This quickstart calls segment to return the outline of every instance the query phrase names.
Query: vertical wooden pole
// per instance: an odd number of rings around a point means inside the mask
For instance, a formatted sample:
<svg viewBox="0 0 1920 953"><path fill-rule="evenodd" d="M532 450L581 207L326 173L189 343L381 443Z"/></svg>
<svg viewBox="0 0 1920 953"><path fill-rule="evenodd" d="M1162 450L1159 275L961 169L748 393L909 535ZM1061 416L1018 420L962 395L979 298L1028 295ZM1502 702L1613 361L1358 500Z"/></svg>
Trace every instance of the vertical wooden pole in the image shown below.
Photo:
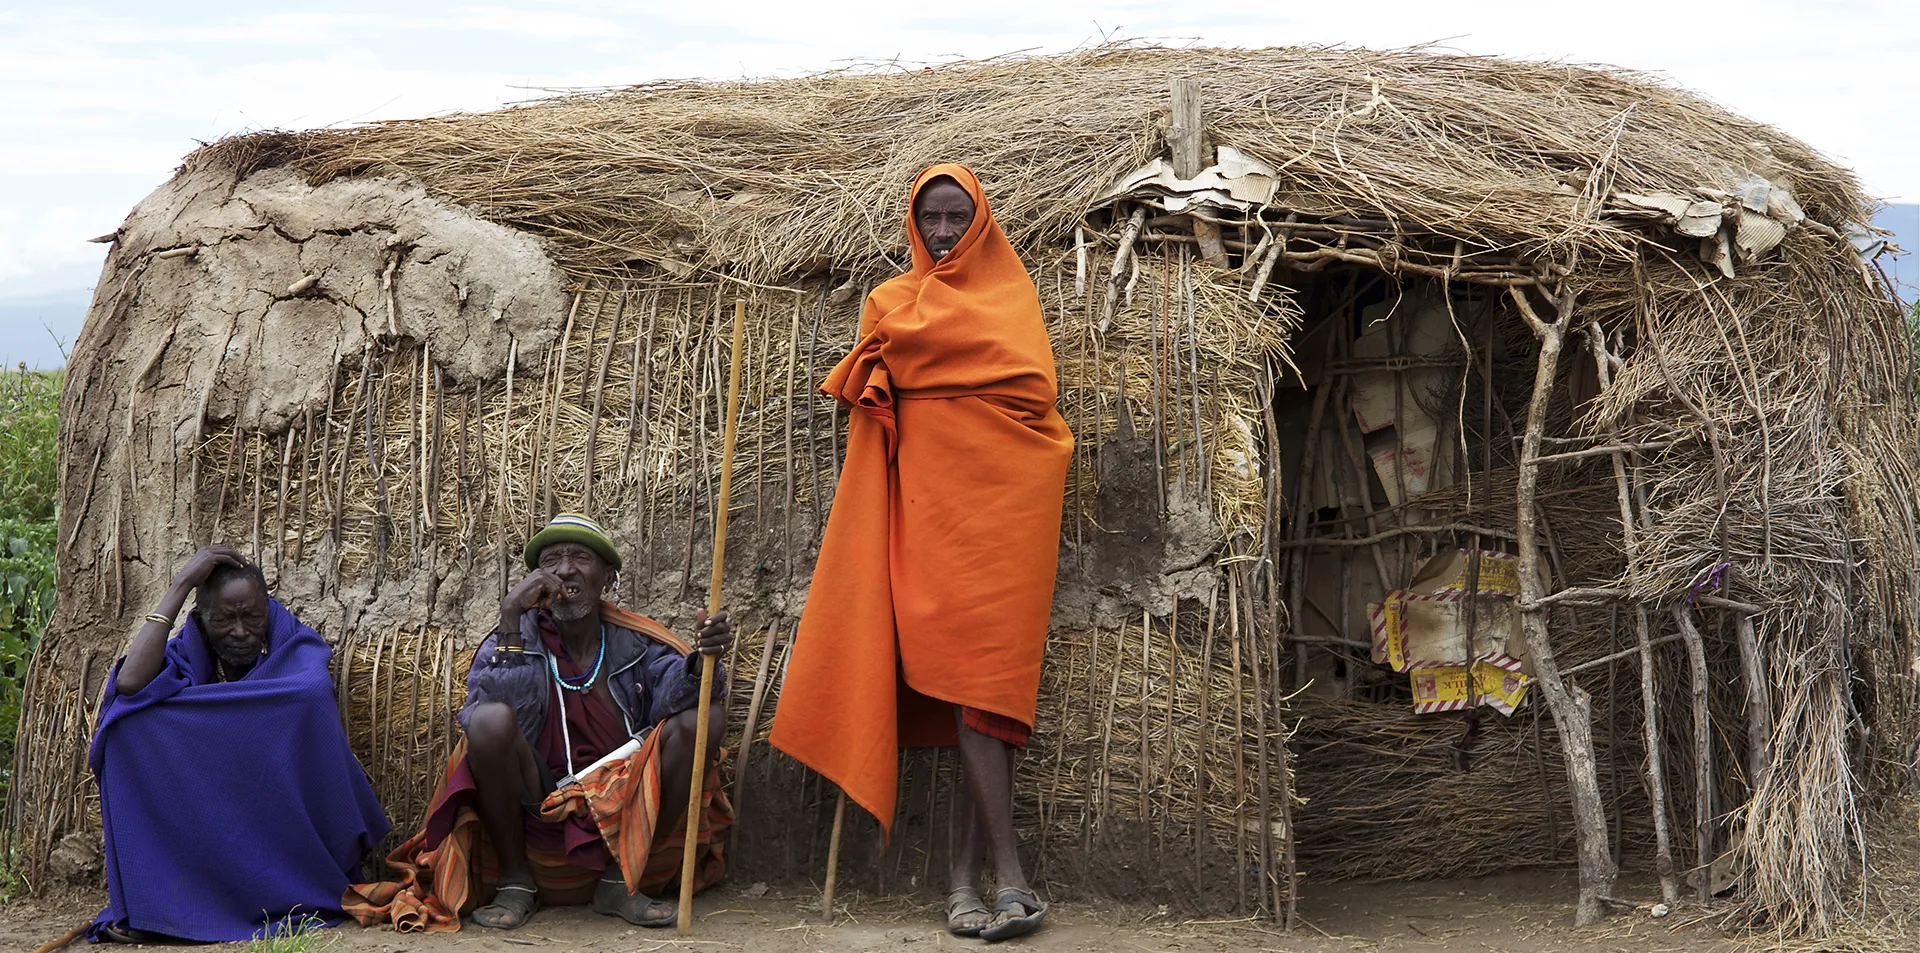
<svg viewBox="0 0 1920 953"><path fill-rule="evenodd" d="M1203 131L1201 117L1201 85L1199 79L1172 79L1170 86L1172 101L1172 116L1167 138L1175 175L1183 179L1193 178L1204 168Z"/></svg>
<svg viewBox="0 0 1920 953"><path fill-rule="evenodd" d="M846 806L846 795L844 789L840 789L837 796L833 823L830 838L826 873L822 897L822 909L825 920L830 923L834 917L834 900L836 888L838 862L840 851Z"/></svg>
<svg viewBox="0 0 1920 953"><path fill-rule="evenodd" d="M1773 733L1770 682L1764 655L1758 642L1752 616L1742 613L1736 618L1736 632L1746 690L1748 734L1748 781L1750 790L1757 790L1770 763L1770 746Z"/></svg>
<svg viewBox="0 0 1920 953"><path fill-rule="evenodd" d="M682 863L677 928L681 935L690 933L698 834L706 768L706 755L710 726L710 712L715 664L713 655L703 655L694 747L686 817L686 832ZM726 530L729 511L740 387L740 359L744 341L745 300L736 300L733 341L722 457L722 472L715 513L714 547L707 609L709 614L718 612L721 606Z"/></svg>
<svg viewBox="0 0 1920 953"><path fill-rule="evenodd" d="M1705 656L1703 635L1693 621L1691 610L1682 604L1671 608L1671 614L1679 628L1689 662L1694 751L1696 868L1698 873L1695 898L1703 904L1710 899L1712 890L1708 873L1715 854L1714 796L1712 730L1709 708L1709 673Z"/></svg>
<svg viewBox="0 0 1920 953"><path fill-rule="evenodd" d="M1144 832L1153 822L1150 796L1153 778L1149 745L1151 729L1149 706L1152 673L1151 656L1153 629L1150 610L1143 608L1142 649L1142 668L1139 695L1140 768L1138 774L1139 819L1145 842Z"/></svg>
<svg viewBox="0 0 1920 953"><path fill-rule="evenodd" d="M1646 750L1643 768L1655 831L1656 865L1663 901L1671 905L1679 899L1678 885L1674 873L1666 794L1661 733L1648 617L1644 606L1635 605L1634 621L1639 664L1639 689L1643 712L1643 738ZM1610 454L1622 524L1622 541L1627 560L1627 579L1632 580L1637 574L1636 522L1623 453ZM1597 380L1602 394L1610 388L1612 367L1604 339L1604 332L1597 321L1589 325L1587 332L1596 367ZM1615 437L1615 428L1609 426L1604 430L1611 442Z"/></svg>
<svg viewBox="0 0 1920 953"><path fill-rule="evenodd" d="M741 754L731 800L734 810L733 830L738 831L740 827L750 756L757 732L761 708L765 697L767 682L773 656L778 645L779 625L777 621L769 627L747 711L745 726L740 744Z"/></svg>
<svg viewBox="0 0 1920 953"><path fill-rule="evenodd" d="M1208 792L1207 788L1208 770L1214 732L1209 707L1212 690L1212 661L1219 595L1217 578L1209 595L1207 619L1204 631L1199 681L1199 704L1197 756L1194 801L1194 832L1193 855L1196 891L1204 890L1206 880L1204 873L1204 846L1209 835L1207 816Z"/></svg>
<svg viewBox="0 0 1920 953"><path fill-rule="evenodd" d="M1256 584L1251 573L1246 573L1247 583L1240 594L1244 602L1248 632L1247 659L1246 664L1252 677L1257 745L1258 786L1260 802L1260 875L1268 884L1259 893L1263 899L1270 892L1272 903L1269 913L1276 922L1284 922L1285 914L1281 895L1272 815L1274 802L1270 768L1268 744L1270 739L1267 715L1268 707L1262 673L1262 653L1257 645L1258 633L1254 588Z"/></svg>
<svg viewBox="0 0 1920 953"><path fill-rule="evenodd" d="M1543 595L1540 575L1535 498L1543 426L1574 301L1570 293L1557 300L1556 320L1550 324L1538 317L1522 288L1510 288L1512 298L1540 345L1516 480L1516 537L1522 623L1530 658L1534 664L1540 688L1561 737L1573 803L1579 878L1576 926L1590 925L1602 916L1606 897L1611 896L1617 872L1610 855L1604 807L1598 785L1591 724L1591 699L1583 690L1562 680L1550 638L1547 607L1537 604Z"/></svg>
<svg viewBox="0 0 1920 953"><path fill-rule="evenodd" d="M1228 594L1227 598L1230 647L1230 663L1234 708L1233 716L1235 805L1233 819L1235 831L1238 903L1237 910L1242 915L1246 914L1248 900L1247 881L1246 778L1244 701L1242 687L1242 656L1239 614L1240 610L1236 573L1227 572Z"/></svg>
<svg viewBox="0 0 1920 953"><path fill-rule="evenodd" d="M1645 771L1649 800L1652 807L1656 839L1656 870L1660 880L1663 901L1672 904L1679 900L1678 882L1675 875L1665 783L1664 757L1662 753L1663 735L1660 725L1648 616L1645 606L1635 606L1635 625L1640 664L1639 681L1643 712L1643 741L1646 746Z"/></svg>

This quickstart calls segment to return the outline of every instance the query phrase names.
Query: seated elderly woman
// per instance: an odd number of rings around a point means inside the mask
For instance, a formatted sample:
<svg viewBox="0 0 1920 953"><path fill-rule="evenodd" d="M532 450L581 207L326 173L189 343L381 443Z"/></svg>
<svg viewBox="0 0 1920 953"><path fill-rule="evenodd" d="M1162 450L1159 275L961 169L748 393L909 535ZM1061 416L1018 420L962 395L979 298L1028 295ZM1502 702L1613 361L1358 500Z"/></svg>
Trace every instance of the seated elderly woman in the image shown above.
<svg viewBox="0 0 1920 953"><path fill-rule="evenodd" d="M310 918L339 922L342 892L358 872L363 856L390 827L343 730L329 673L330 647L269 594L263 573L232 550L213 545L191 557L110 675L89 759L100 790L109 903L88 931L94 941L147 942L155 940L234 941L289 929ZM196 605L177 636L167 638L190 593Z"/></svg>

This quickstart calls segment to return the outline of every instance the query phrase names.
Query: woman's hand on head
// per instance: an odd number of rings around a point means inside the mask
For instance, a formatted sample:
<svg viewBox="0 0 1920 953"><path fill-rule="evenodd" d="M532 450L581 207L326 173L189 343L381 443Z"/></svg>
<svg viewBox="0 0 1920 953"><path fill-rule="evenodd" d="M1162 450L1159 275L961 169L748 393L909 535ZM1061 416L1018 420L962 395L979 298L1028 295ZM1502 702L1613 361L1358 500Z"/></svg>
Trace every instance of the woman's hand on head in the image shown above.
<svg viewBox="0 0 1920 953"><path fill-rule="evenodd" d="M199 549L179 571L172 583L175 588L189 591L204 583L218 567L224 565L238 567L245 565L245 559L236 551L226 546L212 545Z"/></svg>

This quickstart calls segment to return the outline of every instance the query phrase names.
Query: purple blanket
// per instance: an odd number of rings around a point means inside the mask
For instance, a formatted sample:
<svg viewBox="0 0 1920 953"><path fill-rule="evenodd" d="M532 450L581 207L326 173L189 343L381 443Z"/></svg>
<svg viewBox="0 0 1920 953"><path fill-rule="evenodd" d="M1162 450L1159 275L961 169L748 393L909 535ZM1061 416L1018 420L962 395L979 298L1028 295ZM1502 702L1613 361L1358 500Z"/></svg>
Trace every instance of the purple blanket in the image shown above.
<svg viewBox="0 0 1920 953"><path fill-rule="evenodd" d="M212 654L192 617L166 647L165 665L151 683L135 695L119 696L113 687L119 666L110 675L89 762L100 789L109 903L88 934L97 941L100 925L123 920L136 929L197 941L244 940L310 914L335 924L343 891L358 875L362 856L390 827L343 730L329 673L330 648L315 631L296 620L278 600L270 600L268 653L239 681L218 683Z"/></svg>

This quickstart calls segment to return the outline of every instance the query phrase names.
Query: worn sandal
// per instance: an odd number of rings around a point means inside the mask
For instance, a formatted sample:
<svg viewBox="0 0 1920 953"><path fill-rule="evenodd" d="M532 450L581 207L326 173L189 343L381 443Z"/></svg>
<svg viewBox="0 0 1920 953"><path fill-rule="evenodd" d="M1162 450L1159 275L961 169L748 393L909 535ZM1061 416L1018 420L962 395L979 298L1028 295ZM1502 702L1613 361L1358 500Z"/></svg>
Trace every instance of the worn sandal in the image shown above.
<svg viewBox="0 0 1920 953"><path fill-rule="evenodd" d="M602 879L597 886L591 908L599 914L618 917L633 925L652 928L676 925L678 917L678 906L676 901L654 899L642 893L628 893L623 879L610 880Z"/></svg>
<svg viewBox="0 0 1920 953"><path fill-rule="evenodd" d="M526 884L508 883L498 885L493 903L473 911L472 918L476 924L489 928L511 930L523 926L540 907L536 886Z"/></svg>
<svg viewBox="0 0 1920 953"><path fill-rule="evenodd" d="M102 941L111 943L124 944L153 944L161 940L157 935L130 927L125 920L102 924L97 932Z"/></svg>
<svg viewBox="0 0 1920 953"><path fill-rule="evenodd" d="M993 922L993 915L984 902L977 888L970 886L956 887L949 893L946 904L947 931L956 936L977 937Z"/></svg>
<svg viewBox="0 0 1920 953"><path fill-rule="evenodd" d="M996 915L991 924L978 935L991 943L1024 935L1036 929L1045 917L1048 907L1030 888L1004 887L996 891L994 904Z"/></svg>

